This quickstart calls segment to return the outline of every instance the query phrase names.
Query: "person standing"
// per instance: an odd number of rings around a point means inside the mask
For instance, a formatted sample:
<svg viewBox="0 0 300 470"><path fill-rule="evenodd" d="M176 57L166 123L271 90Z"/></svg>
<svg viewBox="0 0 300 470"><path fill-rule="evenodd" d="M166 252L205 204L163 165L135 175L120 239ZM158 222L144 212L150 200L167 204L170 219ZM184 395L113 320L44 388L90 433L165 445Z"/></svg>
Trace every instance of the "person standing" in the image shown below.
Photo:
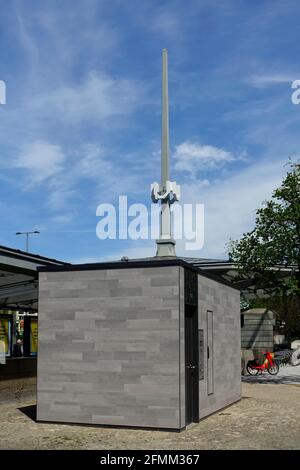
<svg viewBox="0 0 300 470"><path fill-rule="evenodd" d="M13 348L13 357L22 357L23 355L23 344L21 339L18 339L14 345Z"/></svg>

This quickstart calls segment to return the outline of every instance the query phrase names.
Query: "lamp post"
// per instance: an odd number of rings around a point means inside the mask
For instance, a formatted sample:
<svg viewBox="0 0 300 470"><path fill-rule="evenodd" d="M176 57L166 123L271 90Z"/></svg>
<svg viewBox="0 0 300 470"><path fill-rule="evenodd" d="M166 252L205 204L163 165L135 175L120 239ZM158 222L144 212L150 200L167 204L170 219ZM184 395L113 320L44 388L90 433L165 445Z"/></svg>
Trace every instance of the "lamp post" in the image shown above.
<svg viewBox="0 0 300 470"><path fill-rule="evenodd" d="M40 232L36 230L34 231L18 232L16 232L16 235L26 235L26 252L29 252L29 235L34 234L39 234Z"/></svg>

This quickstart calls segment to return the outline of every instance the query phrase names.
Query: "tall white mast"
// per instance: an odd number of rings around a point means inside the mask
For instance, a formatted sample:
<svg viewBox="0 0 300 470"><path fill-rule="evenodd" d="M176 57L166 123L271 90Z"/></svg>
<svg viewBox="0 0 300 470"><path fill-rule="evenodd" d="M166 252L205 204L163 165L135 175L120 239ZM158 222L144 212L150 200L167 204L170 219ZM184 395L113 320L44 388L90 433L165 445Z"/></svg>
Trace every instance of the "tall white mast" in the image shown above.
<svg viewBox="0 0 300 470"><path fill-rule="evenodd" d="M169 115L168 92L168 61L167 50L163 48L162 55L162 127L161 150L161 184L155 183L151 184L151 194L153 202L157 202L160 201L161 205L160 228L160 238L156 241L157 245L157 251L156 256L176 256L175 247L175 241L172 237L171 230L171 216L170 205L180 198L180 186L173 182L169 181Z"/></svg>
<svg viewBox="0 0 300 470"><path fill-rule="evenodd" d="M161 185L165 190L166 182L169 178L169 113L168 90L168 59L167 50L163 48L162 55L162 118L161 141Z"/></svg>

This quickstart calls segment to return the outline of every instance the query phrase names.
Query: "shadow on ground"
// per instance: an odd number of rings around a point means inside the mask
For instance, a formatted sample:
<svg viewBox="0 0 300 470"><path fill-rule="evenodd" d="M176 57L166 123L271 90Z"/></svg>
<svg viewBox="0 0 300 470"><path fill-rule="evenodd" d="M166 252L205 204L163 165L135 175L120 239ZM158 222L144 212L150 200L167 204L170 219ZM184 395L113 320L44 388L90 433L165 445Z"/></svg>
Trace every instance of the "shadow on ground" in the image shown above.
<svg viewBox="0 0 300 470"><path fill-rule="evenodd" d="M300 376L295 375L283 376L272 376L268 374L264 375L260 375L254 376L247 375L242 377L242 382L248 383L259 384L287 384L285 385L298 384L300 387Z"/></svg>
<svg viewBox="0 0 300 470"><path fill-rule="evenodd" d="M18 408L19 412L20 411L28 417L33 421L36 421L36 405L29 405L31 406L26 406Z"/></svg>

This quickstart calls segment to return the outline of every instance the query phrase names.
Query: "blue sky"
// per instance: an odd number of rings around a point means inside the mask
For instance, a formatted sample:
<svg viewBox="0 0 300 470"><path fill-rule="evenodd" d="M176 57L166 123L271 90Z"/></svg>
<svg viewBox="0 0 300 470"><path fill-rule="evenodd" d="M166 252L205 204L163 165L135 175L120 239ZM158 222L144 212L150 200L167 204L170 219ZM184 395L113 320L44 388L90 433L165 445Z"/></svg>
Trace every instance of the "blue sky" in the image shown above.
<svg viewBox="0 0 300 470"><path fill-rule="evenodd" d="M178 254L203 257L225 257L225 245L229 238L237 238L252 226L256 209L280 182L286 171L285 163L289 157L298 158L300 145L300 107L291 103L291 82L300 78L299 51L300 32L298 22L299 3L295 1L257 0L142 1L58 0L7 1L1 6L0 25L0 79L5 81L7 89L7 104L0 106L0 244L23 249L25 240L15 235L16 231L40 229L41 234L31 238L31 252L75 262L117 259L124 255L135 257L155 254L154 241L101 241L96 236L96 207L101 203L116 203L120 194L128 194L129 201L150 204L150 184L159 179L161 68L161 51L165 46L169 52L171 175L182 187L183 202L205 203L205 243L202 250L185 252L183 244L178 242Z"/></svg>

